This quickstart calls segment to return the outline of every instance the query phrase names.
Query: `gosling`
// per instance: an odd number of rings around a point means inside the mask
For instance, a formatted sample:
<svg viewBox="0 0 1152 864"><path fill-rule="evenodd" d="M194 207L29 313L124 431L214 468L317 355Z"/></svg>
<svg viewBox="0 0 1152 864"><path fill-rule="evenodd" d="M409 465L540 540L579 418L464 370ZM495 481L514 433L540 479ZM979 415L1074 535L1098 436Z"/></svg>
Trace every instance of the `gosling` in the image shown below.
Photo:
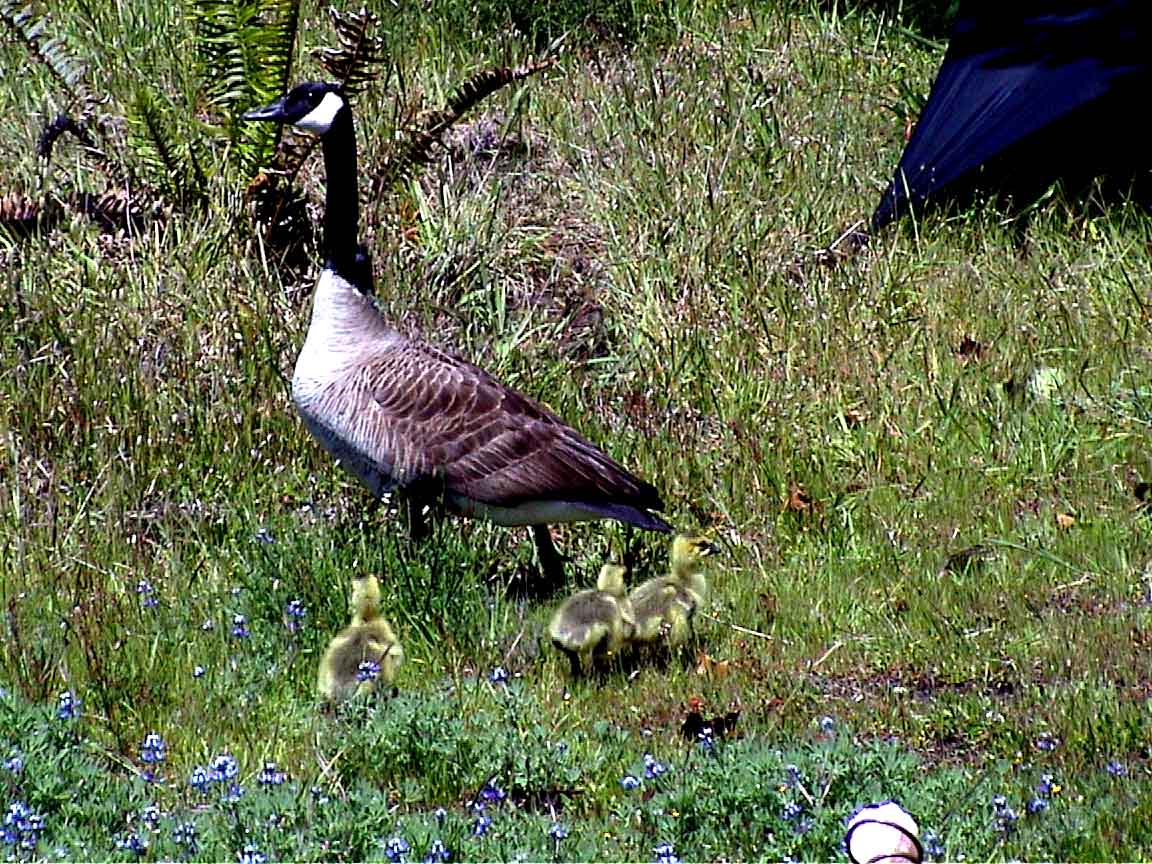
<svg viewBox="0 0 1152 864"><path fill-rule="evenodd" d="M596 588L579 591L568 599L558 608L551 621L549 632L553 644L568 656L573 677L581 676L587 667L595 667L597 661L618 650L633 636L634 620L624 584L625 567L613 564L604 564L599 574Z"/></svg>
<svg viewBox="0 0 1152 864"><path fill-rule="evenodd" d="M374 695L378 682L391 686L396 672L404 658L404 652L388 622L380 614L380 589L377 577L370 575L354 579L351 597L352 622L331 641L320 664L318 676L318 691L327 702L336 703L351 699L364 699Z"/></svg>
<svg viewBox="0 0 1152 864"><path fill-rule="evenodd" d="M672 543L670 575L651 578L632 591L628 599L634 618L634 632L632 638L633 643L651 643L663 641L668 648L685 647L694 637L693 620L698 607L707 602L708 584L703 572L704 559L719 552L718 548L701 536L678 535Z"/></svg>

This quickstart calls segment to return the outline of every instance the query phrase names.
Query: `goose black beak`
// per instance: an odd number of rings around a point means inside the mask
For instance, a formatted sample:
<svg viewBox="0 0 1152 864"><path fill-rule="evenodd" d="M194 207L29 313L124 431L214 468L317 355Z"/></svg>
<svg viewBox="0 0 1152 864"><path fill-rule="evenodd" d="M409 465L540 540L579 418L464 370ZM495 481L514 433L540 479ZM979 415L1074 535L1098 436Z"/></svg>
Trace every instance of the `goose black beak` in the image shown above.
<svg viewBox="0 0 1152 864"><path fill-rule="evenodd" d="M284 105L284 100L282 99L270 105L248 111L241 115L244 120L266 121L285 122Z"/></svg>
<svg viewBox="0 0 1152 864"><path fill-rule="evenodd" d="M702 542L699 547L700 553L704 556L720 555L722 551L718 545L710 542Z"/></svg>

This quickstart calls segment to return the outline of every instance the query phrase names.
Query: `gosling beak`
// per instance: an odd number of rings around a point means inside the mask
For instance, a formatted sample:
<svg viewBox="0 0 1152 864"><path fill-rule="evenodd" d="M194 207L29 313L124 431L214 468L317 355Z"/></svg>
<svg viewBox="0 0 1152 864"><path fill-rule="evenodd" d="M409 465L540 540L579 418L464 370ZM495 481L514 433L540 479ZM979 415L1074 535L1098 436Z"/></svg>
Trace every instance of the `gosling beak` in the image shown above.
<svg viewBox="0 0 1152 864"><path fill-rule="evenodd" d="M720 547L713 543L709 542L704 542L699 545L700 553L704 556L709 556L722 554Z"/></svg>
<svg viewBox="0 0 1152 864"><path fill-rule="evenodd" d="M284 98L276 102L264 107L254 109L244 113L242 119L247 120L284 122L286 118L284 114Z"/></svg>

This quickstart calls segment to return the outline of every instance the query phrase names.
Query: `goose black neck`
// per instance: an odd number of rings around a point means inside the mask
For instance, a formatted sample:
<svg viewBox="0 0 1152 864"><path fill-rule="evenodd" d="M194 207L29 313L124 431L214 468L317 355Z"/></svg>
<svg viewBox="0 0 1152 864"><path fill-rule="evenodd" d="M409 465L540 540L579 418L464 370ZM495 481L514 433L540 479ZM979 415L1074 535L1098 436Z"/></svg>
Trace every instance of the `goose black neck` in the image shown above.
<svg viewBox="0 0 1152 864"><path fill-rule="evenodd" d="M323 247L326 267L354 284L357 282L358 200L358 177L356 143L351 110L345 106L337 114L322 140L326 179L326 192Z"/></svg>

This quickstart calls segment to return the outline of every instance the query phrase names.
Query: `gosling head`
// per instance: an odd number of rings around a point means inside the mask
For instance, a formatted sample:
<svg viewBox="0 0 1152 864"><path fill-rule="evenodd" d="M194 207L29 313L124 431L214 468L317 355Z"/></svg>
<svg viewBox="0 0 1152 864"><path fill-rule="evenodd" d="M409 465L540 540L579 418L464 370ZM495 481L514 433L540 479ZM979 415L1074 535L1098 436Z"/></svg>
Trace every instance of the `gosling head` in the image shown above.
<svg viewBox="0 0 1152 864"><path fill-rule="evenodd" d="M268 121L292 125L323 137L333 126L336 120L342 113L350 110L339 84L320 82L305 82L295 87L279 100L267 106L249 111L242 115L245 120Z"/></svg>
<svg viewBox="0 0 1152 864"><path fill-rule="evenodd" d="M381 597L379 582L373 574L354 578L351 597L350 610L354 620L360 622L368 621L378 616L379 612Z"/></svg>
<svg viewBox="0 0 1152 864"><path fill-rule="evenodd" d="M696 573L702 568L704 560L708 557L719 553L719 548L706 538L699 535L677 535L672 543L671 562L673 572L677 574L688 575Z"/></svg>
<svg viewBox="0 0 1152 864"><path fill-rule="evenodd" d="M600 571L597 582L597 590L618 597L623 597L625 593L625 586L624 577L626 573L626 568L620 565L608 563L603 565Z"/></svg>

